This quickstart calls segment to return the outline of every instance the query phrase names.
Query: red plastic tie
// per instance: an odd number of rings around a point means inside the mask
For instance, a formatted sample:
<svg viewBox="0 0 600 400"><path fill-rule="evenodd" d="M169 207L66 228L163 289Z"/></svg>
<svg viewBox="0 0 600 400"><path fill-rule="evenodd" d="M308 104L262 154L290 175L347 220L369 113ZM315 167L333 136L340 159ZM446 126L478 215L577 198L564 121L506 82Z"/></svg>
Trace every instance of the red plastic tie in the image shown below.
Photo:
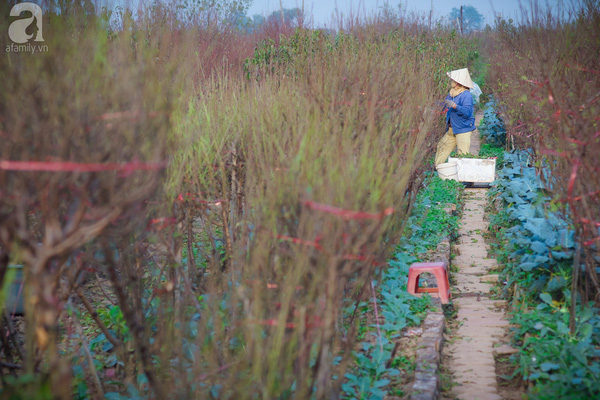
<svg viewBox="0 0 600 400"><path fill-rule="evenodd" d="M309 241L298 238L292 237L285 235L279 235L279 233L276 237L281 240L289 241L293 243L300 244L311 247L313 247L318 250L322 250L322 248L318 242L318 240L313 241Z"/></svg>
<svg viewBox="0 0 600 400"><path fill-rule="evenodd" d="M575 180L576 179L579 165L579 161L578 163L577 161L573 163L572 169L569 180L567 192L567 198L569 202L573 202L573 192Z"/></svg>
<svg viewBox="0 0 600 400"><path fill-rule="evenodd" d="M167 162L148 162L112 163L83 163L64 161L22 161L0 160L0 169L4 170L19 171L56 172L89 172L112 171L130 172L137 170L155 170L165 168Z"/></svg>
<svg viewBox="0 0 600 400"><path fill-rule="evenodd" d="M384 210L380 213L372 213L361 211L355 211L351 210L343 209L329 205L318 203L311 201L304 201L303 204L308 207L315 210L321 211L342 217L342 218L347 219L357 220L362 219L372 219L379 220L383 219L383 217L391 215L394 211L394 208L388 208Z"/></svg>
<svg viewBox="0 0 600 400"><path fill-rule="evenodd" d="M101 120L105 120L122 119L124 118L133 120L138 119L142 116L142 113L138 111L123 111L121 112L114 112L101 114L98 119ZM156 117L162 113L155 111L147 113L148 117L152 118Z"/></svg>

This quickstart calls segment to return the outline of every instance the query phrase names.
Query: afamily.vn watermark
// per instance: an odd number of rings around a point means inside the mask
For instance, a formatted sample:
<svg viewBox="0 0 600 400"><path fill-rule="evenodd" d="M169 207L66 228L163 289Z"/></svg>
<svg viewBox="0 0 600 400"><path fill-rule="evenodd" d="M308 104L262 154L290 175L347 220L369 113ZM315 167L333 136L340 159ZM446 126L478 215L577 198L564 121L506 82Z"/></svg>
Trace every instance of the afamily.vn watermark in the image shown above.
<svg viewBox="0 0 600 400"><path fill-rule="evenodd" d="M13 6L10 12L10 17L19 17L19 19L13 21L10 25L8 31L9 37L13 43L6 45L6 52L26 52L31 54L48 51L48 45L32 43L30 42L44 42L42 20L42 11L41 7L33 3L26 2L20 3Z"/></svg>
<svg viewBox="0 0 600 400"><path fill-rule="evenodd" d="M26 52L32 54L42 52L48 52L48 45L32 45L31 43L23 44L17 44L13 43L6 46L6 52L18 52L22 53Z"/></svg>

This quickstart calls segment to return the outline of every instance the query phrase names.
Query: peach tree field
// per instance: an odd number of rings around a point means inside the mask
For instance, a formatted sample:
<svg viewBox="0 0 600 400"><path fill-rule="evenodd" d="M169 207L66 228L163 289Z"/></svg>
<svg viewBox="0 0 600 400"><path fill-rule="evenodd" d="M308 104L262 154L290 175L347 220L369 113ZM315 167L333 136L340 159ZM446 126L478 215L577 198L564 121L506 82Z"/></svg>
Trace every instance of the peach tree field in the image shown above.
<svg viewBox="0 0 600 400"><path fill-rule="evenodd" d="M441 102L447 90L446 71L468 66L492 100L484 118L489 150L506 158L496 191L506 209L496 216L499 259L504 259L506 281L521 288L502 294L510 298L526 291L529 312L519 316L520 332L558 346L559 339L597 353L578 361L583 372L573 377L564 372L573 362L528 365L529 354L540 349L525 342L515 377L532 383L533 392L583 390L596 395L600 322L594 302L598 296L599 187L598 66L599 6L591 1L567 20L544 16L519 23L499 19L482 31L460 36L453 28L387 13L358 23L344 22L334 33L272 20L259 29L245 30L227 23L240 6L223 0L222 7L201 11L155 4L136 13L123 8L96 10L60 1L42 17L47 51L31 54L7 51L0 60L0 263L0 355L0 393L8 398L381 398L402 386L398 372L412 368L391 343L395 333L420 322L430 304L404 292L407 267L434 246L458 224L434 207L457 198L461 186L434 179L431 157L444 126ZM12 265L22 265L24 310L21 317L3 303L15 277ZM541 332L535 319L560 320L567 327ZM388 342L373 345L367 332L376 332ZM380 326L374 312L383 312L388 325ZM6 49L11 39L3 35L0 43ZM2 12L9 16L10 5L1 5ZM0 30L8 31L9 18Z"/></svg>

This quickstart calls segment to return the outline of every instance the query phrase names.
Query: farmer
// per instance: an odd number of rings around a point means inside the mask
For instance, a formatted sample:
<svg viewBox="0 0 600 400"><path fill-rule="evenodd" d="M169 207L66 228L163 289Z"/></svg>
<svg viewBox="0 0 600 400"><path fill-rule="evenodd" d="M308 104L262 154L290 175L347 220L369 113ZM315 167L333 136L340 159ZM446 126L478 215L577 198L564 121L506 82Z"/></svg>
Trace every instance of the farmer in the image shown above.
<svg viewBox="0 0 600 400"><path fill-rule="evenodd" d="M475 130L475 119L473 113L473 99L469 89L474 87L467 68L460 69L446 73L450 79L451 88L444 102L444 106L448 109L446 117L446 132L438 144L435 159L436 168L439 164L446 162L452 151L457 148L457 154L467 154L469 151L472 131Z"/></svg>

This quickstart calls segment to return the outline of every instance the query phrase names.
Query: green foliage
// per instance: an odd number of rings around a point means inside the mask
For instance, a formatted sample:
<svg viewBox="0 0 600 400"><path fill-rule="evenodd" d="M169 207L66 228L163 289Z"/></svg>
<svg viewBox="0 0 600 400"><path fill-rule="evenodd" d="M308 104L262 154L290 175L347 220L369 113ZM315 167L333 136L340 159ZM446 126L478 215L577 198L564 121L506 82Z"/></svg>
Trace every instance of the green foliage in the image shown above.
<svg viewBox="0 0 600 400"><path fill-rule="evenodd" d="M17 271L13 268L6 268L6 273L5 271L2 284L0 287L0 310L5 310L5 304L10 302L12 299L12 302L16 302L16 295L13 290L12 286L15 279L17 275ZM9 311L10 313L10 308L7 307Z"/></svg>
<svg viewBox="0 0 600 400"><path fill-rule="evenodd" d="M518 149L532 149L532 157L538 168L543 181L554 197L569 205L565 210L569 215L586 254L582 258L586 271L577 288L590 300L598 300L600 293L600 281L597 268L600 255L598 243L600 220L600 198L597 191L600 186L599 164L600 140L591 132L597 132L600 103L597 98L600 88L598 57L600 53L600 1L584 1L578 3L567 19L559 9L543 11L533 3L523 9L528 22L521 24L499 18L493 30L487 30L486 46L489 59L488 80L497 99L509 132L511 146Z"/></svg>
<svg viewBox="0 0 600 400"><path fill-rule="evenodd" d="M249 79L253 77L260 78L266 74L281 73L288 75L297 76L299 71L297 67L307 60L312 60L316 54L322 55L332 55L349 46L354 47L355 39L342 31L333 38L319 30L305 30L297 27L291 36L281 35L276 42L273 38L264 39L256 45L253 57L246 59L243 65L245 76Z"/></svg>
<svg viewBox="0 0 600 400"><path fill-rule="evenodd" d="M400 3L395 7L387 0L385 0L379 8L377 16L378 19L382 24L396 26L400 25L402 22L402 4Z"/></svg>
<svg viewBox="0 0 600 400"><path fill-rule="evenodd" d="M297 22L301 14L301 10L296 7L291 9L285 8L281 9L273 12L267 17L266 22L275 23L283 23L283 25L292 25ZM281 20L283 16L283 21Z"/></svg>
<svg viewBox="0 0 600 400"><path fill-rule="evenodd" d="M506 140L506 130L503 121L499 117L497 109L496 100L491 95L485 106L484 112L484 116L478 128L481 134L485 139L485 143L492 146L504 148Z"/></svg>
<svg viewBox="0 0 600 400"><path fill-rule="evenodd" d="M130 341L130 332L122 312L118 306L111 306L107 308L99 308L97 312L100 318L107 327L111 329L114 334L121 340L124 342ZM110 343L106 342L103 347L110 345L108 349L102 349L108 351L112 346ZM93 351L93 341L90 343ZM104 337L104 333L98 336Z"/></svg>
<svg viewBox="0 0 600 400"><path fill-rule="evenodd" d="M51 384L48 378L39 374L32 374L28 373L19 376L9 375L3 378L4 387L0 387L0 398L8 400L20 400L24 399L33 400L51 400L56 398L52 395Z"/></svg>
<svg viewBox="0 0 600 400"><path fill-rule="evenodd" d="M399 369L393 364L396 360L389 360L395 344L390 340L397 337L406 327L419 324L424 317L430 301L429 297L416 298L406 292L408 269L410 265L418 259L399 250L382 273L382 285L374 283L379 293L377 300L380 315L384 317L385 322L379 326L373 324L367 327L363 321L360 326L366 328L366 334L375 337L361 343L361 351L354 354L354 362L350 372L346 374L342 390L344 394L343 398L383 399L388 391L388 385L399 378ZM414 369L414 363L409 360L403 359L402 367L408 370ZM345 312L349 313L354 310L350 308Z"/></svg>
<svg viewBox="0 0 600 400"><path fill-rule="evenodd" d="M462 9L462 20L463 31L466 33L474 31L481 29L484 21L483 15L479 13L475 7L471 6L463 6ZM453 7L449 15L449 19L452 21L458 20L460 25L461 12L461 8Z"/></svg>
<svg viewBox="0 0 600 400"><path fill-rule="evenodd" d="M489 94L486 89L487 88L486 84L488 73L488 69L489 65L485 57L480 56L479 51L474 54L472 65L469 70L470 71L473 82L478 84L483 93L480 96L478 104L482 104L486 103L489 99Z"/></svg>
<svg viewBox="0 0 600 400"><path fill-rule="evenodd" d="M565 305L554 302L548 294L534 311L526 313L515 313L512 323L518 324L518 328L513 328L516 340L522 344L522 350L512 359L518 366L514 374L535 384L529 395L533 399L543 399L551 397L575 399L599 398L600 394L600 351L597 347L600 343L600 323L599 310L593 307L577 308L576 333L571 337L569 330L569 312Z"/></svg>
<svg viewBox="0 0 600 400"><path fill-rule="evenodd" d="M373 27L331 35L299 29L293 33L259 43L252 58L246 59L243 81L237 77L220 81L194 95L187 109L176 117L178 147L169 170L169 192L174 199L181 193L201 193L202 200L241 198L230 191L235 181L243 189L244 209L233 201L228 202L235 238L227 254L234 271L224 274L207 261L207 282L219 282L205 298L214 317L214 332L198 331L207 343L199 353L221 358L221 347L215 343L228 343L233 335L238 345L225 356L233 364L244 381L260 383L272 396L290 390L295 379L295 393L308 390L311 381L288 373L289 368L298 369L299 345L304 339L299 330L285 331L281 321L297 324L299 308L326 321L324 312L351 316L355 302L343 299L373 281L375 267L371 264L343 262L334 278L327 272L332 264L326 257L342 260L349 255L378 253L381 260L389 257L390 244L399 243L405 219L409 201L408 182L418 186L424 153L408 153L406 134L414 135L415 143L424 143L439 117L422 105L434 104L449 84L445 72L473 54L472 43L447 32L380 31ZM435 209L447 194L443 188L412 220L416 233L406 252L423 254L451 230L444 227L448 216ZM390 318L382 336L422 319L427 299L412 299L398 287L381 295L380 312ZM400 212L380 221L359 223L306 208L307 199L345 209L378 212L391 206ZM224 226L222 210L209 205L209 212L200 215L207 229ZM363 323L356 331L361 340L377 328L365 322L364 310L372 305L363 299L356 310ZM332 279L340 293L331 297L327 309L320 305L323 284ZM224 388L235 391L241 381L228 373L217 376ZM317 237L340 254L315 250L309 243ZM239 359L245 360L269 354L269 360L249 369ZM383 278L376 286L394 284L402 274L390 269L391 279ZM206 257L208 245L195 243L191 250ZM226 292L228 297L223 311L215 306ZM331 328L332 338L325 341L335 343L341 333ZM316 369L303 365L306 378L315 373ZM347 365L351 353L345 353L341 365ZM401 155L419 159L409 164ZM264 291L266 282L277 288ZM410 88L424 83L428 89ZM343 339L352 342L355 332ZM276 236L293 238L294 242L280 239ZM227 249L224 229L221 236ZM451 184L434 182L433 186ZM372 234L370 225L378 226Z"/></svg>
<svg viewBox="0 0 600 400"><path fill-rule="evenodd" d="M478 43L476 38L470 39L458 36L453 32L446 31L441 28L430 33L423 33L416 35L406 31L395 29L380 35L377 41L366 41L358 35L343 31L333 35L317 30L309 30L297 28L291 36L281 35L277 41L271 38L267 38L256 45L253 57L246 59L243 66L246 78L261 79L264 75L278 73L297 77L300 71L297 67L307 62L314 61L316 54L325 55L327 61L334 57L349 56L348 62L356 62L355 57L361 47L372 53L372 57L377 57L382 54L391 46L395 46L397 55L408 53L410 60L404 60L404 64L401 68L406 69L411 65L407 62L426 65L433 68L434 73L433 78L437 88L445 90L448 84L447 71L471 65L479 59L477 48ZM382 18L386 20L395 19L388 11Z"/></svg>
<svg viewBox="0 0 600 400"><path fill-rule="evenodd" d="M494 218L492 227L500 232L499 239L504 242L508 242L514 251L508 255L509 263L505 271L510 286L515 280L523 278L529 282L528 295L534 298L542 291L550 291L560 293L567 283L564 278L559 280L557 274L564 275L563 271L570 271L575 247L574 232L561 213L548 211L546 205L552 199L542 190L542 183L534 168L527 165L527 153L505 153L505 166L498 174L500 178L491 194L498 196L506 205L506 212L500 214Z"/></svg>
<svg viewBox="0 0 600 400"><path fill-rule="evenodd" d="M413 211L408 223L408 228L410 232L404 240L402 245L405 251L412 253L423 253L432 248L435 248L440 241L444 238L450 236L457 231L459 218L444 211L444 207L448 204L456 204L458 200L460 191L463 187L462 183L451 180L445 180L435 177L430 179L426 185L425 189L419 192Z"/></svg>
<svg viewBox="0 0 600 400"><path fill-rule="evenodd" d="M497 169L502 167L504 160L504 148L490 144L486 143L481 145L479 156L481 158L497 158L496 163Z"/></svg>
<svg viewBox="0 0 600 400"><path fill-rule="evenodd" d="M362 343L362 351L355 354L355 362L351 373L346 374L347 381L341 386L346 398L383 399L388 392L387 386L398 376L398 367L408 370L414 369L414 362L400 357L390 361L391 352L394 346L390 341L407 327L420 324L430 306L430 296L414 297L406 292L408 272L410 265L421 260L420 256L429 249L435 248L440 241L458 228L458 216L451 216L443 209L450 204L458 205L459 194L463 186L457 182L434 177L427 180L417 196L410 219L412 230L397 247L395 255L382 272L381 284L373 282L379 293L377 301L380 315L384 317L385 322L379 326L375 324L369 326L368 335L373 335L377 339ZM350 306L345 313L350 313L354 310ZM383 333L381 338L377 332Z"/></svg>
<svg viewBox="0 0 600 400"><path fill-rule="evenodd" d="M434 200L421 197L408 229L403 233L413 189L419 186L425 149L439 118L431 109L447 88L446 71L469 64L475 56L474 43L445 29L425 30L417 23L385 30L375 22L335 35L298 29L291 35L264 39L246 63L243 76L238 66L252 52L252 37L242 37L226 29L248 2L196 0L169 11L156 2L138 16L129 11L104 12L97 31L60 31L62 15L53 16L52 44L47 55L6 55L6 97L2 126L12 139L22 135L23 159L107 162L151 160L168 165L165 174L147 171L39 174L59 184L52 198L64 198L71 189L83 195L70 203L61 201L59 218L49 219L54 237L68 234L71 224L105 210L103 199L113 195L124 202L113 210L127 210L125 219L111 213L102 221L110 232L102 242L114 241L119 247L119 258L97 260L117 294L118 306L98 309L99 319L119 342L114 348L107 333L93 329L89 346L63 359L73 361L74 397L84 398L99 395L90 384L98 373L107 398L137 397L209 398L280 398L292 393L299 398L309 397L318 376L323 397L331 392L328 352L355 342L337 329L344 297L379 277L376 287L382 289L378 305L387 320L379 343L361 359L372 385L356 382L352 388L377 397L393 372L380 365L390 352L388 340L404 327L422 320L429 298L413 299L404 292L406 267L452 229L437 207L445 205L445 186L432 193ZM6 215L27 205L45 204L47 190L38 190L32 173L21 187L31 203L15 197L15 208L6 208ZM185 262L193 255L206 273L200 286L191 285ZM414 233L379 276L374 261L387 259L401 235ZM102 189L100 182L116 183L123 175L132 178L118 187L134 190L138 197L130 201L112 186ZM180 222L201 222L201 238L189 237L191 255ZM70 290L69 281L57 278L60 288L41 285L46 300ZM331 208L372 217L356 220L331 212ZM64 273L60 255L44 272ZM77 180L98 188L93 191L79 190ZM48 310L60 315L55 302L47 302ZM43 353L42 369L53 364ZM43 136L28 135L44 126ZM329 205L328 212L309 204ZM228 263L211 263L222 255ZM55 221L69 222L56 230ZM36 380L41 394L46 383ZM365 336L377 328L366 325ZM22 109L23 98L33 106ZM35 65L34 73L20 74ZM111 382L107 369L117 374ZM59 76L61 85L51 84Z"/></svg>
<svg viewBox="0 0 600 400"><path fill-rule="evenodd" d="M383 273L383 282L380 291L381 298L379 302L381 309L381 314L385 319L385 323L379 328L389 335L402 331L406 327L412 325L419 324L429 304L429 298L415 298L406 292L408 268L413 262L417 262L418 259L410 257L403 257L397 254L395 259L389 261L389 266ZM374 324L370 327L377 327Z"/></svg>
<svg viewBox="0 0 600 400"><path fill-rule="evenodd" d="M506 265L503 275L511 289L515 284L523 289L524 294L518 299L522 304L521 311L514 313L512 321L516 327L512 328L514 339L521 350L513 359L517 367L513 378L518 375L534 384L529 394L531 398L545 399L551 397L577 399L597 398L600 394L599 371L600 318L593 304L583 307L577 305L575 332L572 336L569 329L571 300L570 283L574 250L574 232L561 213L546 210L550 199L544 190L535 169L526 163L530 158L527 153L518 152L513 154L505 153L505 167L499 174L500 178L492 195L501 199L506 207L492 218L491 230L496 232L499 243L493 249L500 262Z"/></svg>
<svg viewBox="0 0 600 400"><path fill-rule="evenodd" d="M256 14L251 17L246 16L245 13L247 7L238 7L237 12L233 14L230 18L234 23L237 30L241 32L248 33L260 32L263 29L267 28L269 25L282 27L297 26L301 16L301 10L298 8L285 8L278 10L272 12L269 16L265 17L259 14Z"/></svg>
<svg viewBox="0 0 600 400"><path fill-rule="evenodd" d="M217 27L224 30L236 27L244 29L248 25L248 21L244 18L247 10L251 4L252 0L184 0L178 7L183 19L189 23L193 22L196 26L200 25L204 27ZM157 8L158 1L155 5Z"/></svg>
<svg viewBox="0 0 600 400"><path fill-rule="evenodd" d="M504 151L506 139L506 131L503 123L496 110L496 104L493 95L488 97L484 103L484 116L480 123L478 129L481 135L485 140L480 149L479 154L482 157L496 157L496 169L502 169L504 162Z"/></svg>
<svg viewBox="0 0 600 400"><path fill-rule="evenodd" d="M355 352L356 361L356 365L351 372L345 374L346 382L342 384L343 398L353 398L375 400L380 400L384 398L387 392L386 387L390 384L392 379L400 375L400 371L393 367L386 366L394 346L387 338L383 338L377 337L377 343L363 342L361 352Z"/></svg>

